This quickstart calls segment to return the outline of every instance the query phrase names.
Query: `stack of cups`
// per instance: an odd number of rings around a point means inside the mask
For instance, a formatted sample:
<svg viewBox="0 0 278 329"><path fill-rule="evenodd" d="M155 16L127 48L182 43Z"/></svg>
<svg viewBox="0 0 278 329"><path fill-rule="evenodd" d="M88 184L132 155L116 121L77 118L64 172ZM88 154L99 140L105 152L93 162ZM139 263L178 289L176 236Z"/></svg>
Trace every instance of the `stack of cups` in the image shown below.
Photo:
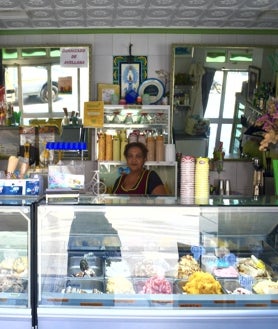
<svg viewBox="0 0 278 329"><path fill-rule="evenodd" d="M207 158L200 157L196 159L195 180L195 203L200 204L207 204L209 200L209 159Z"/></svg>
<svg viewBox="0 0 278 329"><path fill-rule="evenodd" d="M180 200L181 204L193 204L194 202L194 188L195 166L195 158L196 157L183 155L181 158L180 173L181 174L180 181Z"/></svg>

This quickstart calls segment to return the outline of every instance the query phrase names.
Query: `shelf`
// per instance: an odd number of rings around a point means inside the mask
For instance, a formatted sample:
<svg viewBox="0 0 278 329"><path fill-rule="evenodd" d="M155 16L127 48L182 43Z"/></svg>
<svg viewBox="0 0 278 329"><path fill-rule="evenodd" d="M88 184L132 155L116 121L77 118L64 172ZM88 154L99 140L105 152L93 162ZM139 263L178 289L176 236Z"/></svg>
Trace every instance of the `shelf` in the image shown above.
<svg viewBox="0 0 278 329"><path fill-rule="evenodd" d="M160 123L162 124L157 123L139 124L116 124L110 123L106 124L106 122L103 126L103 128L110 128L115 129L119 128L124 129L144 129L149 128L162 127L167 126L167 123Z"/></svg>
<svg viewBox="0 0 278 329"><path fill-rule="evenodd" d="M176 165L176 161L170 161L172 162L164 161L146 161L145 164L146 167L151 166L174 166ZM126 165L126 162L116 161L98 161L99 165Z"/></svg>

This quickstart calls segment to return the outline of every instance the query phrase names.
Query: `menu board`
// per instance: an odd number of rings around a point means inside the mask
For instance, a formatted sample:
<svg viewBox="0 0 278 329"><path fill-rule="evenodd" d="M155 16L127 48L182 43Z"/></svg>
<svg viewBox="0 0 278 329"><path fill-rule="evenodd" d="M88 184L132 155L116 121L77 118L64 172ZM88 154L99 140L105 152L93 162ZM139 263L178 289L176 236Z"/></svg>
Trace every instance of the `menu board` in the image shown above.
<svg viewBox="0 0 278 329"><path fill-rule="evenodd" d="M85 127L89 127L98 128L103 127L104 121L104 102L102 101L90 101L84 103L84 113L83 117L84 119L83 126Z"/></svg>

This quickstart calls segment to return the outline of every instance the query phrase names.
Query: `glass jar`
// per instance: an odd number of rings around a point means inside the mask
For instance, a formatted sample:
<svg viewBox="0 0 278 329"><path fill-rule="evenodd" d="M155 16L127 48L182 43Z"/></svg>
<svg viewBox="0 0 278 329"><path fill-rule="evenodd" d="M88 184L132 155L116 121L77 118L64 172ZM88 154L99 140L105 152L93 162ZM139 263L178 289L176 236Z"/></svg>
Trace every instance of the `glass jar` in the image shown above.
<svg viewBox="0 0 278 329"><path fill-rule="evenodd" d="M133 122L132 113L128 113L126 116L125 120L125 124L133 124Z"/></svg>

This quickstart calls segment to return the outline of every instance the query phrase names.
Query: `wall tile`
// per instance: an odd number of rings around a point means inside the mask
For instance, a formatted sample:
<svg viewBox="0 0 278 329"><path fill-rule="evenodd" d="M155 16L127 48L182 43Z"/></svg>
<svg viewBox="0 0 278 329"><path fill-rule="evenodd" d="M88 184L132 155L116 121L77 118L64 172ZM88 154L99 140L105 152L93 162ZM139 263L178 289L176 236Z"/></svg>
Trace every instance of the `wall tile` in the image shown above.
<svg viewBox="0 0 278 329"><path fill-rule="evenodd" d="M94 46L94 54L97 55L111 55L113 52L113 37L110 35L102 34L100 35L96 35L94 41L93 48ZM102 57L98 57L99 59Z"/></svg>

